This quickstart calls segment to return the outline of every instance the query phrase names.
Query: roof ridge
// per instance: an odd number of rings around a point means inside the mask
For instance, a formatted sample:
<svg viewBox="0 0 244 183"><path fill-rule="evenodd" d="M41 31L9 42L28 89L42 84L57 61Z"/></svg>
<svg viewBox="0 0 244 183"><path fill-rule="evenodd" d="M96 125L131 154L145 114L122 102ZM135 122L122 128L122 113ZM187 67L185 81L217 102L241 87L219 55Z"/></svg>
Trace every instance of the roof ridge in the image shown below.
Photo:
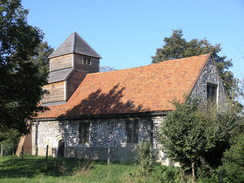
<svg viewBox="0 0 244 183"><path fill-rule="evenodd" d="M73 45L72 52L73 53L75 53L76 43L76 32L73 32L74 36L73 35L73 40L72 40L73 42L72 47Z"/></svg>
<svg viewBox="0 0 244 183"><path fill-rule="evenodd" d="M79 37L83 42L89 46L91 50L95 52L100 58L102 58L89 44L77 33L76 32L77 37Z"/></svg>
<svg viewBox="0 0 244 183"><path fill-rule="evenodd" d="M90 73L86 74L89 75L101 74L103 73L114 72L126 70L132 70L142 68L154 66L160 64L162 64L166 62L172 61L176 61L179 60L177 61L184 59L188 59L194 57L206 56L209 55L210 57L211 53L206 53L208 54L203 54L194 56L181 58L177 59L166 60L155 63L152 63L148 65L146 65L135 67L122 69L111 71L102 72Z"/></svg>
<svg viewBox="0 0 244 183"><path fill-rule="evenodd" d="M73 35L71 34L68 38L64 39L66 40L62 42L60 46L56 47L58 48L56 49L48 56L48 59L52 58L52 57L55 53L58 49L59 50L60 47L61 48L63 44L64 46L64 43Z"/></svg>
<svg viewBox="0 0 244 183"><path fill-rule="evenodd" d="M187 59L194 57L198 57L207 55L211 55L211 53L206 53L208 54L203 54L186 57L180 58L175 59L165 60L155 63L152 64L157 64L168 61L172 61L176 60Z"/></svg>
<svg viewBox="0 0 244 183"><path fill-rule="evenodd" d="M207 64L211 58L211 55L213 54L209 53L207 54L199 55L202 56L207 56L207 58L201 69L201 70L198 75L199 76L195 78L195 82L193 83L191 91L190 91L188 96L190 96L192 93L194 89L196 84L197 84L197 82L202 74L203 71Z"/></svg>

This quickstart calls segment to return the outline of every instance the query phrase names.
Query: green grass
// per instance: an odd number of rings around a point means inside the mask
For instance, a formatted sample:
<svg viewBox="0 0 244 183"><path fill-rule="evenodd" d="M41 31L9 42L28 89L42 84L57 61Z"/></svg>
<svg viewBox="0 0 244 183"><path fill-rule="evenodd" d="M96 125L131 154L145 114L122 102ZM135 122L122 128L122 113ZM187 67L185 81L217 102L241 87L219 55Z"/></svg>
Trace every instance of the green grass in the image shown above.
<svg viewBox="0 0 244 183"><path fill-rule="evenodd" d="M174 167L168 167L157 164L153 164L153 169L148 173L140 171L141 169L140 165L124 163L113 163L109 165L102 161L93 161L71 158L51 158L47 159L47 160L43 157L28 156L23 159L13 156L11 157L0 157L0 183L27 183L66 183L70 182L75 183L131 183L135 182L138 183L154 183L158 182L171 183L176 183L181 182L179 178L179 169Z"/></svg>
<svg viewBox="0 0 244 183"><path fill-rule="evenodd" d="M53 182L57 183L76 182L92 183L99 182L109 183L118 182L128 182L132 179L129 178L138 170L138 165L128 164L115 163L107 165L105 162L92 162L87 160L83 160L70 158L50 158L47 160L42 157L26 157L23 159L16 157L0 157L0 182L2 183L7 182L5 183L34 182L32 183Z"/></svg>

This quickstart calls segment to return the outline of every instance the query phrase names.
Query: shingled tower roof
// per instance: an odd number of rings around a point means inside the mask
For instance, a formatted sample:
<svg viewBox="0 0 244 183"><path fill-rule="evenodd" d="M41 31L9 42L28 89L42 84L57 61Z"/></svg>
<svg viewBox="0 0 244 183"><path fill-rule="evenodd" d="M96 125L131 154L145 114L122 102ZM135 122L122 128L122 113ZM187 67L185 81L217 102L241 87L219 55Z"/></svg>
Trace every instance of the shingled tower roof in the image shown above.
<svg viewBox="0 0 244 183"><path fill-rule="evenodd" d="M75 32L74 32L57 48L49 57L49 59L60 56L68 54L75 53L88 56L99 58L101 58L101 56L84 40Z"/></svg>

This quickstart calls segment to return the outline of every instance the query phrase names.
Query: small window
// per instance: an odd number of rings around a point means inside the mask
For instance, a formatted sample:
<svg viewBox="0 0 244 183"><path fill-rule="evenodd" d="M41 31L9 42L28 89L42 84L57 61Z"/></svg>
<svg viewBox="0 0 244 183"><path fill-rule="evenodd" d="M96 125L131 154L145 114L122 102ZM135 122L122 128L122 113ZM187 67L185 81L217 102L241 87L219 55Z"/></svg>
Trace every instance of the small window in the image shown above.
<svg viewBox="0 0 244 183"><path fill-rule="evenodd" d="M87 57L83 57L82 64L89 65L91 65L91 58Z"/></svg>
<svg viewBox="0 0 244 183"><path fill-rule="evenodd" d="M216 103L217 95L217 85L216 84L208 83L207 86L207 97L208 101L214 103L215 104Z"/></svg>
<svg viewBox="0 0 244 183"><path fill-rule="evenodd" d="M138 143L138 135L139 127L138 122L134 122L129 121L127 122L126 123L127 140L127 143Z"/></svg>
<svg viewBox="0 0 244 183"><path fill-rule="evenodd" d="M87 58L87 65L91 65L91 61L90 58Z"/></svg>
<svg viewBox="0 0 244 183"><path fill-rule="evenodd" d="M90 123L80 123L79 126L79 139L81 144L89 143L89 133Z"/></svg>

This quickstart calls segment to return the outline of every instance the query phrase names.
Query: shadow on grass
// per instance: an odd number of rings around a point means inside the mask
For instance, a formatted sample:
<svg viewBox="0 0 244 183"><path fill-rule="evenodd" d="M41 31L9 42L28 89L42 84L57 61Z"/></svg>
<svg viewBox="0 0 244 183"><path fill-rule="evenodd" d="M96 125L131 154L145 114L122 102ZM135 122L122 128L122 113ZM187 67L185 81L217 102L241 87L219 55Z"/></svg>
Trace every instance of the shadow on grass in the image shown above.
<svg viewBox="0 0 244 183"><path fill-rule="evenodd" d="M51 176L56 177L68 175L73 175L73 172L77 170L78 168L82 168L82 166L86 160L77 159L69 158L50 158L47 160L44 158L29 157L24 159L17 158L15 157L11 157L0 163L0 179L3 178L11 178L26 177L30 178L39 175Z"/></svg>
<svg viewBox="0 0 244 183"><path fill-rule="evenodd" d="M0 178L30 178L41 175L48 176L56 177L65 176L72 176L76 172L80 170L85 170L88 166L89 170L99 166L107 165L107 161L93 161L85 159L67 158L48 158L47 160L43 157L32 157L27 157L23 159L16 157L8 157L0 158ZM113 163L113 167L124 167L131 166L131 163L123 163ZM101 169L110 168L106 166Z"/></svg>

